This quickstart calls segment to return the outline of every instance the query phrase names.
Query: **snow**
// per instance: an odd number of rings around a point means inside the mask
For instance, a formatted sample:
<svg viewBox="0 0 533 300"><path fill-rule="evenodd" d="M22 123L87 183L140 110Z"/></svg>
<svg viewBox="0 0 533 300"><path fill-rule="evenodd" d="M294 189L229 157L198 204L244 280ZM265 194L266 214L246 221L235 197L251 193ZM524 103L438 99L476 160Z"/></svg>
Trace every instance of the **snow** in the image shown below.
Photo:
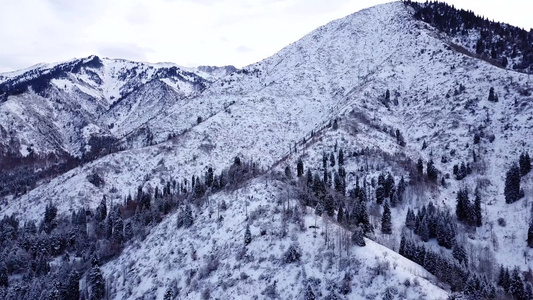
<svg viewBox="0 0 533 300"><path fill-rule="evenodd" d="M400 1L364 10L321 27L271 57L215 81L204 91L197 91L192 84L171 78L149 81L156 68L173 67L167 63L154 65L117 60L102 59L104 67L95 71L104 83L98 85L86 72L76 78L54 81L57 86L76 86L83 93L67 94L57 91L53 95L66 104L48 103L46 99L32 93L9 97L0 107L2 128L19 132L22 145L33 143L42 151L54 147L47 136L34 133L43 125L29 117L55 120L53 131L65 141L76 132L85 140L91 133L109 133L121 138L127 150L106 156L57 177L2 207L1 215L24 211L27 218L40 218L48 199L58 204L59 212L65 213L83 206L94 208L104 195L117 202L140 186L153 187L170 178L180 179L202 174L211 166L217 172L230 165L235 156L256 160L263 168L281 171L301 157L306 167L320 172L322 153L332 151L336 143L346 152L369 148L376 157L346 160L346 168L353 188L353 180L361 167L369 167L369 178L376 177L380 170L393 173L396 181L409 173L402 161L432 160L443 175L450 174L446 187L438 186L428 189L411 188L406 195L406 204L393 210L393 232L401 233L408 205L416 209L431 201L439 207L454 210L457 189L468 186L472 200L475 185L482 184L483 226L460 236L470 253L492 253L495 265L518 266L524 271L531 267L533 254L524 241L531 209L531 174L521 179L527 197L513 204L505 204L503 193L505 173L523 150L533 154L532 135L533 98L522 93L532 86L527 75L497 68L483 61L453 51L448 38L411 17ZM236 280L234 251L241 242L244 228L243 204L237 200L253 196L248 212L266 205L273 212L276 193L264 183L256 181L232 194L213 195L213 201L233 202L221 227L206 215L211 206L197 212L199 220L192 234L174 228L175 216L168 217L150 233L145 242L129 246L122 256L105 267L106 274L122 280L123 284L116 287L116 298L138 297L155 289L159 299L173 278L185 278L186 268L201 268L206 254L217 253L223 258L223 266L204 283L213 288L212 295L224 295L214 280L230 274ZM309 229L300 234L292 224L287 238L275 242L258 236L259 225L251 225L253 240L249 250L256 260L245 268L250 278L229 287L229 295L243 297L259 293L276 279L278 290L293 296L301 289L302 271L298 280L293 280L303 268L306 275L340 280L312 263L317 252L325 251L322 237L312 238ZM352 248L350 254L367 267L380 260L398 264L389 277L358 283L357 296L364 297L388 284L396 286L406 278L429 277L421 268L368 240L365 248ZM279 256L293 242L305 250L302 266L279 267ZM446 298L445 292L420 278L420 287L405 292L408 298ZM472 161L472 150L478 155L474 173L461 181L453 180L453 164ZM395 139L383 131L384 126L400 130L406 141L406 147L398 146ZM98 188L87 182L87 175L95 172L106 180L105 186ZM388 239L378 235L375 241L397 250L400 236ZM387 89L398 104L387 107L381 101ZM178 284L191 293L190 299L200 298L199 292L180 280ZM497 103L487 101L489 88L493 86L500 99ZM478 145L473 144L474 133L483 131L484 135ZM190 248L195 247L200 261L190 261ZM332 130L325 125L338 118L339 130ZM152 134L155 145L147 146L145 132ZM315 223L312 212L306 212L305 224ZM66 125L81 119L86 121L82 127ZM498 226L498 217L507 220L507 227ZM67 146L76 149L83 142L77 141ZM77 111L76 115L63 114L62 110ZM272 251L273 260L265 253L264 248ZM131 275L124 279L126 265ZM55 117L45 113L56 109ZM421 150L424 140L429 147ZM444 155L449 162L440 161Z"/></svg>
<svg viewBox="0 0 533 300"><path fill-rule="evenodd" d="M401 299L419 299L425 297L432 299L447 299L447 292L435 286L435 279L422 268L390 250L368 239L366 247L349 246L347 250L338 246L344 230L330 221L326 223L309 209L304 213L302 226L289 223L285 229L281 217L281 205L276 202L288 187L282 182L265 178L259 178L234 192L226 192L211 196L207 205L196 211L194 225L190 229L176 228L176 214L169 216L152 230L142 244L135 243L128 247L119 258L105 265L102 270L107 278L114 278L115 285L110 288L113 299L125 299L141 297L161 298L168 288L175 285L183 299L200 299L202 290L209 289L213 298L253 299L261 294L266 286L276 282L276 290L283 299L299 299L305 286L303 282L310 278L319 278L321 283L315 294L328 294L329 284L340 284L347 271L352 277L350 299L380 296L386 287L395 287ZM207 277L196 275L189 284L187 279L190 270L196 270L199 275L212 254L219 260L219 267ZM282 263L283 253L293 244L297 245L302 253L301 262L292 264ZM244 246L244 231L246 224L251 224L252 242L248 245L245 257L239 259L237 254ZM374 275L373 270L377 264L389 264L388 270L383 275ZM217 221L217 207L223 199L228 205L227 210L218 212L224 221ZM327 247L324 238L326 227L331 236ZM299 201L291 198L288 205L293 206ZM280 236L282 230L287 230L287 237ZM410 281L411 287L403 286L406 280ZM310 229L309 225L318 226L318 230ZM264 228L266 235L259 234ZM412 285L417 280L418 286Z"/></svg>

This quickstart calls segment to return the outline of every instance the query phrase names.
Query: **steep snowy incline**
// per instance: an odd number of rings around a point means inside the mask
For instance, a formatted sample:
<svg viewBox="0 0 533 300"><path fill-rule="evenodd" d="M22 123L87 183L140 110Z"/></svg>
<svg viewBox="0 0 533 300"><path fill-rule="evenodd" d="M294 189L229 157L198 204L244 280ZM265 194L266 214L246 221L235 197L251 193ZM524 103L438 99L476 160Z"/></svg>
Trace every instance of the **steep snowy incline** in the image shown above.
<svg viewBox="0 0 533 300"><path fill-rule="evenodd" d="M0 127L6 134L0 153L4 155L24 156L29 146L34 154L61 153L65 152L74 156L81 156L91 136L111 136L120 139L166 108L176 103L177 100L190 97L202 91L211 82L195 73L200 73L215 81L226 72L231 72L231 68L213 68L206 71L182 68L172 64L150 64L92 56L82 59L76 59L63 63L37 66L28 70L6 74L0 85ZM150 104L138 102L142 98L149 98ZM141 114L146 118L134 118ZM49 128L42 131L37 128ZM151 115L146 113L149 108Z"/></svg>
<svg viewBox="0 0 533 300"><path fill-rule="evenodd" d="M143 243L135 243L125 249L121 256L105 265L103 269L106 278L114 283L109 287L111 299L124 299L139 298L162 299L168 290L182 299L199 299L208 293L212 297L222 299L261 299L276 296L282 299L301 299L309 284L316 296L341 295L341 289L351 290L347 296L351 299L370 297L382 298L387 289L402 299L447 299L447 292L436 286L434 277L422 268L387 248L368 240L365 247L352 246L349 240L350 234L333 222L316 216L310 208L296 213L293 217L283 221L279 200L291 187L280 181L260 177L234 192L221 193L211 197L205 207L194 212L195 218L192 227L177 229L177 214L169 216L149 233ZM301 253L300 260L290 263L286 262L285 255L291 245ZM250 225L251 243L245 246L244 235L246 224ZM301 210L298 199L290 198L289 205L297 210ZM226 209L218 211L217 207L223 202L228 204ZM330 235L326 243L325 236Z"/></svg>
<svg viewBox="0 0 533 300"><path fill-rule="evenodd" d="M516 87L509 90L509 97L528 98L519 95L518 88L528 80L524 75L499 69L486 63L452 51L436 32L421 22L415 21L401 2L395 2L362 11L319 28L272 57L237 72L213 85L200 95L166 109L163 116L154 118L146 125L156 142L167 140L169 136L177 135L173 140L151 147L114 154L72 171L24 196L22 202L33 203L46 199L69 202L63 208L85 205L94 206L112 187L129 191L134 190L138 185L155 184L159 178L190 178L193 174L202 175L209 165L219 170L228 165L236 155L256 159L265 168L284 157L296 143L343 113L354 110L382 123L400 129L407 138L406 154L415 160L421 156L427 159L431 149L440 170L450 173L451 165L440 165L440 156L454 145L458 146L456 161L471 154L464 146L471 129L479 126L478 120L484 118L486 114L459 109L476 99L484 99L493 78L508 78ZM106 188L87 187L86 175L96 171L107 181ZM436 139L425 152L420 152L422 139ZM389 108L382 103L387 88L391 89ZM454 96L454 89L460 91L460 84L467 89ZM499 166L507 164L507 160L499 160ZM161 164L166 171L157 173ZM511 105L499 102L491 106ZM528 108L519 113L527 114ZM465 137L457 140L458 134Z"/></svg>

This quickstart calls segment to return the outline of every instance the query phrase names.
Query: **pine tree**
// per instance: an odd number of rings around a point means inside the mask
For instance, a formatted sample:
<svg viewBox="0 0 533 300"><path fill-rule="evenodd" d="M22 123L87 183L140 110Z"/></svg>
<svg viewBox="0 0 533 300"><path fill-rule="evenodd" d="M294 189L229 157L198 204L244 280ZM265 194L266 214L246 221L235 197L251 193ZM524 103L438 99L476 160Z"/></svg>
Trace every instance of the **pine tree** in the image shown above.
<svg viewBox="0 0 533 300"><path fill-rule="evenodd" d="M509 291L516 299L524 299L525 297L525 293L524 286L522 280L520 276L520 272L518 268L519 267L515 267L510 278L510 282Z"/></svg>
<svg viewBox="0 0 533 300"><path fill-rule="evenodd" d="M468 259L466 251L463 246L459 245L458 243L454 243L452 250L452 253L453 257L458 260L460 264L468 265Z"/></svg>
<svg viewBox="0 0 533 300"><path fill-rule="evenodd" d="M300 158L297 163L297 177L299 177L303 176L304 172L304 169L303 162Z"/></svg>
<svg viewBox="0 0 533 300"><path fill-rule="evenodd" d="M335 156L333 152L330 154L330 166L333 167L335 166Z"/></svg>
<svg viewBox="0 0 533 300"><path fill-rule="evenodd" d="M9 286L8 271L4 263L2 261L0 264L0 287L7 287Z"/></svg>
<svg viewBox="0 0 533 300"><path fill-rule="evenodd" d="M343 206L341 205L338 210L337 215L337 221L340 225L341 224L344 222L344 213Z"/></svg>
<svg viewBox="0 0 533 300"><path fill-rule="evenodd" d="M99 300L104 299L105 293L105 281L98 265L95 265L90 271L88 275L88 284L90 289L89 294L89 300Z"/></svg>
<svg viewBox="0 0 533 300"><path fill-rule="evenodd" d="M250 227L251 226L247 225L245 231L244 237L244 241L245 245L247 245L251 243L252 238L251 234Z"/></svg>
<svg viewBox="0 0 533 300"><path fill-rule="evenodd" d="M412 209L411 211L411 208L408 208L408 211L406 217L406 222L405 220L406 227L412 230L415 228L416 218L414 213Z"/></svg>
<svg viewBox="0 0 533 300"><path fill-rule="evenodd" d="M497 102L498 100L496 95L495 97L494 89L492 86L489 90L489 91L488 101Z"/></svg>
<svg viewBox="0 0 533 300"><path fill-rule="evenodd" d="M533 248L533 220L532 220L529 225L527 237L527 243L528 247Z"/></svg>
<svg viewBox="0 0 533 300"><path fill-rule="evenodd" d="M304 300L315 300L316 298L314 293L310 285L307 285L307 288L304 295Z"/></svg>
<svg viewBox="0 0 533 300"><path fill-rule="evenodd" d="M474 222L476 227L480 227L482 225L482 221L481 202L481 197L478 190L477 192L476 190L476 195L474 203L474 210L475 222Z"/></svg>
<svg viewBox="0 0 533 300"><path fill-rule="evenodd" d="M376 195L376 200L377 204L381 205L383 202L385 198L385 190L383 186L382 185L378 185L375 191Z"/></svg>
<svg viewBox="0 0 533 300"><path fill-rule="evenodd" d="M334 199L332 195L328 195L325 200L324 211L329 215L327 216L333 217L334 213L335 203Z"/></svg>
<svg viewBox="0 0 533 300"><path fill-rule="evenodd" d="M123 243L124 239L124 224L121 213L119 207L116 207L113 216L113 222L112 239L116 244L120 245Z"/></svg>
<svg viewBox="0 0 533 300"><path fill-rule="evenodd" d="M366 246L365 240L364 239L362 230L360 228L356 228L358 229L355 229L351 237L352 243L360 247L362 247Z"/></svg>
<svg viewBox="0 0 533 300"><path fill-rule="evenodd" d="M310 188L313 186L313 176L311 171L308 167L307 172L307 176L306 174L307 182L307 187Z"/></svg>
<svg viewBox="0 0 533 300"><path fill-rule="evenodd" d="M421 158L419 158L417 163L417 167L418 173L419 175L423 175L423 162Z"/></svg>
<svg viewBox="0 0 533 300"><path fill-rule="evenodd" d="M456 214L458 221L462 222L467 220L468 216L469 207L468 190L466 189L461 189L457 192L456 213Z"/></svg>
<svg viewBox="0 0 533 300"><path fill-rule="evenodd" d="M209 167L206 173L205 178L205 184L207 187L211 187L213 185L214 181L214 173L212 167Z"/></svg>
<svg viewBox="0 0 533 300"><path fill-rule="evenodd" d="M338 162L339 166L343 166L344 164L344 153L342 149L340 149L338 155Z"/></svg>
<svg viewBox="0 0 533 300"><path fill-rule="evenodd" d="M529 154L530 153L524 152L520 155L519 163L521 176L525 176L526 175L530 172L531 168L531 162Z"/></svg>
<svg viewBox="0 0 533 300"><path fill-rule="evenodd" d="M396 192L399 205L400 204L403 202L403 198L406 188L406 183L404 177L402 176L399 183L398 184L397 190Z"/></svg>
<svg viewBox="0 0 533 300"><path fill-rule="evenodd" d="M164 296L163 300L173 300L174 298L174 294L172 289L170 288L168 288L165 293Z"/></svg>
<svg viewBox="0 0 533 300"><path fill-rule="evenodd" d="M431 181L436 182L438 175L438 171L434 165L434 164L433 160L430 160L427 164L427 170L426 170L428 178Z"/></svg>
<svg viewBox="0 0 533 300"><path fill-rule="evenodd" d="M520 169L515 163L506 174L506 178L504 192L506 203L511 203L515 202L520 199L521 194L520 189Z"/></svg>
<svg viewBox="0 0 533 300"><path fill-rule="evenodd" d="M80 297L80 293L79 286L80 276L78 272L76 271L72 271L69 275L67 285L65 288L65 297L63 298L70 300L78 300Z"/></svg>
<svg viewBox="0 0 533 300"><path fill-rule="evenodd" d="M95 218L97 222L101 222L105 219L107 215L107 211L106 200L105 195L96 209Z"/></svg>
<svg viewBox="0 0 533 300"><path fill-rule="evenodd" d="M382 233L387 234L391 234L392 232L391 213L388 201L385 201L384 208L384 210L381 221L381 229Z"/></svg>

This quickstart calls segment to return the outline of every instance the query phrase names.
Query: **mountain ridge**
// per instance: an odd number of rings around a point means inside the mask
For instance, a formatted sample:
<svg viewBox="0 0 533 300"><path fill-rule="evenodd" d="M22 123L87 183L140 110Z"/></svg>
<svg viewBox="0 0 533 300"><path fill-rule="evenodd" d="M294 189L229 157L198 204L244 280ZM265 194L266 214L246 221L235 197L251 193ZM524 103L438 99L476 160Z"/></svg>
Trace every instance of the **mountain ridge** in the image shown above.
<svg viewBox="0 0 533 300"><path fill-rule="evenodd" d="M172 183L191 193L172 195L179 208L139 235L147 238L128 244L122 255L101 267L106 278L120 280L108 292L117 299L142 296L162 298L169 290L187 298L202 298L205 291L216 298L226 295L275 297L300 298L309 288L318 295L340 294L336 286L346 274L322 268L330 255L341 262L344 236L360 230L362 226L343 225L338 216L341 207L349 216L359 208L354 203L364 186L364 205L375 231L369 237L390 249L401 251L400 234L421 243L429 251L452 257L452 250L440 246L433 240L426 242L403 224L408 210L445 210L454 215L457 191L469 186L471 195L477 187L483 206L483 222L479 228L471 228L459 222L457 239L470 253L469 271L484 275L496 287L497 264L514 267L527 275L529 249L518 235L525 236L530 218L528 200L506 205L504 199L505 172L518 158L519 151L531 151L533 146L524 138L533 134L530 122L533 108L527 75L500 68L449 47L451 38L413 17L413 11L399 1L364 10L321 27L271 57L237 71L212 83L200 93L173 100L167 95L179 96L170 84L155 80L153 85L166 87L160 99L140 93L137 98L129 96L117 104L118 110L129 103L143 107L152 101L165 103L163 117L153 117L139 123L141 130L128 141L131 145L122 151L100 157L38 186L24 195L8 199L2 210L3 215L17 214L24 218L38 220L50 203L54 203L60 216L83 210L91 211L103 203L127 203L128 194L141 203L143 192L152 195ZM351 283L353 296L383 297L444 298L462 284L448 279L418 288L410 285L419 274L411 273L407 278L396 271L394 254L367 240L368 248L350 248L363 266L359 273L349 264L349 274L360 274L365 285ZM260 171L254 179L203 197L194 196L209 173L228 175L248 160ZM408 186L401 196L404 200L392 207L392 235L380 232L384 204L379 202L383 178L389 173L393 183L405 178ZM312 191L322 180L327 187L326 193L334 199L333 215L314 216L321 209ZM251 227L252 244L247 249L253 254L241 262L228 253L241 252L240 241L247 224ZM300 264L287 266L281 261L291 245L304 247ZM195 220L189 230L179 227L180 218L189 205ZM303 177L296 179L294 170L300 160L312 177L312 189ZM468 164L471 171L459 180L454 173L454 165ZM213 234L232 240L229 246L220 246ZM395 290L386 284L387 279L405 286ZM525 187L532 182L531 174L519 179ZM380 273L380 262L389 264L389 272ZM167 269L154 271L161 261L168 263ZM88 279L83 279L81 288L90 291ZM124 115L141 111L124 107ZM242 265L246 276L234 274ZM526 189L524 199L529 199L532 190ZM261 249L276 249L270 256ZM342 169L339 148L344 150ZM392 193L386 203L397 201ZM223 200L228 206L223 212L220 207ZM410 264L402 259L399 268ZM134 215L125 222L137 222ZM265 290L250 289L261 285ZM332 231L340 234L331 238ZM220 256L218 263L211 258Z"/></svg>

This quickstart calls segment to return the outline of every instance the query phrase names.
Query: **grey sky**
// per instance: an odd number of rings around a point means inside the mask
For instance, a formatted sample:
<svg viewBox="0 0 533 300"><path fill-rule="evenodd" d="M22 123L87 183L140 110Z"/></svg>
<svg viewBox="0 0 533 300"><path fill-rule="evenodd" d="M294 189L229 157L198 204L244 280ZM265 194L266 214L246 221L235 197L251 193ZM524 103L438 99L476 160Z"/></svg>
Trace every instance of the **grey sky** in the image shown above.
<svg viewBox="0 0 533 300"><path fill-rule="evenodd" d="M98 0L87 1L66 0L0 0L0 73L28 67L37 63L62 61L77 57L83 57L95 54L106 57L155 62L173 62L184 66L232 64L239 67L258 61L273 54L317 27L337 18L343 17L363 8L390 1L382 0L222 0ZM504 1L462 0L447 0L447 2L461 8L469 9L488 18L529 29L533 27L533 1L513 0Z"/></svg>

